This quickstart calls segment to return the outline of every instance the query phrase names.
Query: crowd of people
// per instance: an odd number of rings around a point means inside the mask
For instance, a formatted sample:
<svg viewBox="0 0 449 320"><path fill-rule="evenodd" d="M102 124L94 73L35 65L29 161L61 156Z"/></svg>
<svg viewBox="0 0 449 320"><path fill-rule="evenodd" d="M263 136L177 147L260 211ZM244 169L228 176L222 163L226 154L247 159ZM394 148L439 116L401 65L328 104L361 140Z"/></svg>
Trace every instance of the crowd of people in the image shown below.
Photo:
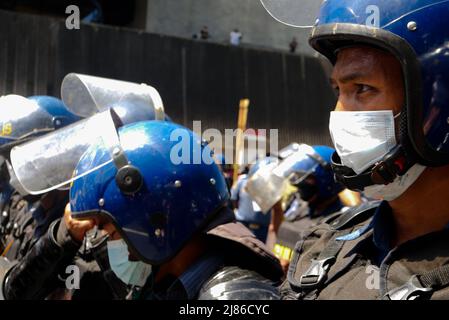
<svg viewBox="0 0 449 320"><path fill-rule="evenodd" d="M232 167L191 130L173 122L165 113L159 93L151 86L70 73L62 83L62 100L46 96L25 97L12 94L0 97L0 213L0 295L2 299L97 299L197 300L384 299L399 300L448 299L449 291L447 236L449 220L449 168L447 79L449 29L440 27L441 17L449 11L448 2L422 0L399 5L390 1L328 1L324 3L310 37L310 45L333 63L331 82L338 94L335 110L330 113L329 127L334 147L294 143L241 169L237 182L232 180ZM366 26L366 6L374 4L387 14L381 16L379 26ZM189 153L199 152L202 156L200 163L181 162L174 152L184 142ZM348 200L347 194L355 195L356 201ZM210 37L205 28L200 37Z"/></svg>

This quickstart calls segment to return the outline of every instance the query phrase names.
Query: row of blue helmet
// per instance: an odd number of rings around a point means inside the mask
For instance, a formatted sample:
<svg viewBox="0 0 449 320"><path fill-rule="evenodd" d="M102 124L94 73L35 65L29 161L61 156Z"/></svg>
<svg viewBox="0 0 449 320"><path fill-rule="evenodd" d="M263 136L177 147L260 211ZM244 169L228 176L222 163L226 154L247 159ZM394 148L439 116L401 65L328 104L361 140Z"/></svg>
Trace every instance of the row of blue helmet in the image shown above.
<svg viewBox="0 0 449 320"><path fill-rule="evenodd" d="M9 95L0 97L0 122L1 126L0 139L0 153L5 160L2 168L4 172L8 168L8 178L3 179L2 183L6 185L10 181L14 188L23 194L34 193L23 188L23 184L17 182L16 171L10 166L10 151L38 137L65 127L93 114L112 108L122 125L144 120L171 120L163 111L162 101L156 90L150 86L109 79L77 74L68 74L63 80L61 88L62 101L54 97L46 96L34 96L27 98L17 95Z"/></svg>
<svg viewBox="0 0 449 320"><path fill-rule="evenodd" d="M0 137L0 150L4 153L10 149L13 145L26 141L35 137L58 129L80 120L81 118L67 109L62 101L54 97L46 96L34 96L27 98L17 95L8 95L0 98L0 122L2 125L2 131Z"/></svg>
<svg viewBox="0 0 449 320"><path fill-rule="evenodd" d="M170 121L163 111L161 98L151 87L82 75L70 74L64 79L62 93L63 102L54 98L39 98L40 103L33 106L40 112L45 109L50 120L72 119L71 126L66 126L70 121L58 122L58 126L39 131L46 135L34 135L33 139L23 140L15 144L10 153L12 169L22 188L28 193L39 194L70 185L70 203L73 216L78 218L93 217L106 218L114 224L133 253L143 261L153 264L159 264L173 257L197 232L207 227L227 204L229 196L223 174L213 160L213 152L201 139L190 130ZM195 151L201 155L201 163L185 162L183 152L188 152L188 158L193 159ZM31 121L37 117L31 116L21 120L28 121L30 130L37 133L41 128ZM54 103L44 105L43 100ZM73 114L69 110L77 110Z"/></svg>

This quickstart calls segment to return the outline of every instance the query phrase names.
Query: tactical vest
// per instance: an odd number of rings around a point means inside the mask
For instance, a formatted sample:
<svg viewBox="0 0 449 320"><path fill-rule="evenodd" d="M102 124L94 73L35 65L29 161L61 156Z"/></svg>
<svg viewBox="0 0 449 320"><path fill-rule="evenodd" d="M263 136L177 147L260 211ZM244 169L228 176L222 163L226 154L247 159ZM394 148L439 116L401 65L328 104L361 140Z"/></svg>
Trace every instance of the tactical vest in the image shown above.
<svg viewBox="0 0 449 320"><path fill-rule="evenodd" d="M377 205L372 205L340 216L329 223L323 224L312 229L305 238L296 244L287 277L280 289L282 299L379 299L410 300L420 298L449 299L449 249L447 245L449 238L449 230L431 233L405 243L390 251L379 267L373 262L373 251L372 230L353 240L345 241L337 240L341 237L363 229L369 224Z"/></svg>
<svg viewBox="0 0 449 320"><path fill-rule="evenodd" d="M293 221L286 221L284 220L280 226L276 239L276 244L274 245L273 252L277 258L290 261L292 256L293 250L297 242L303 238L308 230L326 221L329 221L338 216L343 212L338 211L329 215L325 217L318 216L313 218L309 216L308 212L304 212L300 215Z"/></svg>

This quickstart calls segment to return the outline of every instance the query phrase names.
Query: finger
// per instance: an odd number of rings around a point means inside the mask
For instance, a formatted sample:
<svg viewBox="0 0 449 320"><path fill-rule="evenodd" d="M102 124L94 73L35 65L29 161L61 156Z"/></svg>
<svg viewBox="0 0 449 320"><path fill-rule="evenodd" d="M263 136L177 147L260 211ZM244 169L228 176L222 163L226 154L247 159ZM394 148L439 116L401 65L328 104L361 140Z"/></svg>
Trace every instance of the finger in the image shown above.
<svg viewBox="0 0 449 320"><path fill-rule="evenodd" d="M92 229L96 224L95 220L90 219L88 220L78 220L77 223L77 228L87 230Z"/></svg>
<svg viewBox="0 0 449 320"><path fill-rule="evenodd" d="M64 220L68 223L70 223L72 219L71 215L70 204L68 203L65 208L64 215Z"/></svg>
<svg viewBox="0 0 449 320"><path fill-rule="evenodd" d="M65 214L70 213L71 213L71 208L70 203L66 203L68 204L65 206L65 213L64 211Z"/></svg>

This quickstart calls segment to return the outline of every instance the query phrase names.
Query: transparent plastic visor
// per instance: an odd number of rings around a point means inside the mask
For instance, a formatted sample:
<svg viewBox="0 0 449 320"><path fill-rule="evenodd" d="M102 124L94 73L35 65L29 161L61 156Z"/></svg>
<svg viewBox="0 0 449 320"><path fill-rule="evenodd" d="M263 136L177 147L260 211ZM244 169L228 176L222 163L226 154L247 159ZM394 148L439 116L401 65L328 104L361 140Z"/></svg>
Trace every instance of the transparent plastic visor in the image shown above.
<svg viewBox="0 0 449 320"><path fill-rule="evenodd" d="M259 0L267 12L276 20L288 26L299 28L312 28L316 21L322 1L323 0Z"/></svg>
<svg viewBox="0 0 449 320"><path fill-rule="evenodd" d="M82 117L88 117L111 108L118 107L128 107L142 110L146 109L154 111L156 120L164 120L165 116L162 100L157 90L149 85L99 77L73 73L69 73L63 80L61 87L61 96L63 101L70 111Z"/></svg>
<svg viewBox="0 0 449 320"><path fill-rule="evenodd" d="M120 143L115 125L110 111L108 110L46 135L40 137L22 145L14 147L11 151L11 164L18 181L29 194L42 194L55 189L64 188L73 181L102 167L113 161L113 151L120 147ZM99 160L97 153L92 153L89 164L96 163L80 173L75 172L79 160L91 146L97 146L106 151Z"/></svg>
<svg viewBox="0 0 449 320"><path fill-rule="evenodd" d="M290 179L294 176L296 181L299 179L305 179L310 172L310 170L303 170L300 164L306 161L314 161L311 156L315 154L314 149L308 145L302 144L294 147L296 151L291 153L287 158L282 161L276 166L267 166L263 167L254 173L254 174L248 181L246 185L246 190L252 198L260 207L263 212L268 212L282 197Z"/></svg>

